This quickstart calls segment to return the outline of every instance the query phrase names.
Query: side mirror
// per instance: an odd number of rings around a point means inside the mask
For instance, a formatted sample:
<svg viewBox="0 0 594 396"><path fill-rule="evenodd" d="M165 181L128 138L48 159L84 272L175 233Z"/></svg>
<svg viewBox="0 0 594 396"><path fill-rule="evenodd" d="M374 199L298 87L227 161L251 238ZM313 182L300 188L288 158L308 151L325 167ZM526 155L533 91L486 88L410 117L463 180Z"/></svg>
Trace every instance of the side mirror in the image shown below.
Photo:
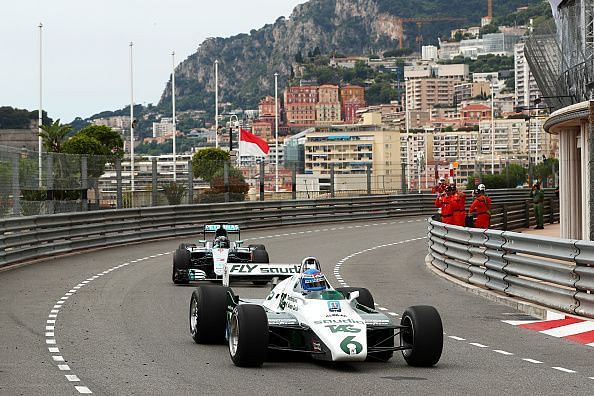
<svg viewBox="0 0 594 396"><path fill-rule="evenodd" d="M235 241L235 243L237 246L241 246L242 245L244 241L242 240L239 240Z"/></svg>
<svg viewBox="0 0 594 396"><path fill-rule="evenodd" d="M353 291L349 293L348 302L349 300L349 302L354 300L360 296L360 295L359 291Z"/></svg>

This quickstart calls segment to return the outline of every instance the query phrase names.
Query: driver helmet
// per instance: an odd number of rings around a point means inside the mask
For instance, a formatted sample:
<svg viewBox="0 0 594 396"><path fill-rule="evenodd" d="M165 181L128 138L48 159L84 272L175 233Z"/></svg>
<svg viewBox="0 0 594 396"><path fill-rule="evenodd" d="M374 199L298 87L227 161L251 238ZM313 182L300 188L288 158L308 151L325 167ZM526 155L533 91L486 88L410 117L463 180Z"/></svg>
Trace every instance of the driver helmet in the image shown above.
<svg viewBox="0 0 594 396"><path fill-rule="evenodd" d="M316 291L322 291L327 289L328 287L325 276L317 269L308 269L302 274L301 281L301 286L303 290L307 292Z"/></svg>
<svg viewBox="0 0 594 396"><path fill-rule="evenodd" d="M476 191L478 193L484 193L486 189L485 185L481 183L481 184L478 185Z"/></svg>
<svg viewBox="0 0 594 396"><path fill-rule="evenodd" d="M452 183L448 185L446 189L446 192L456 192L456 185Z"/></svg>
<svg viewBox="0 0 594 396"><path fill-rule="evenodd" d="M216 245L220 248L228 248L230 247L230 243L228 238L225 236L220 236L215 239L215 245Z"/></svg>
<svg viewBox="0 0 594 396"><path fill-rule="evenodd" d="M445 183L445 178L444 177L440 177L439 182L440 183Z"/></svg>

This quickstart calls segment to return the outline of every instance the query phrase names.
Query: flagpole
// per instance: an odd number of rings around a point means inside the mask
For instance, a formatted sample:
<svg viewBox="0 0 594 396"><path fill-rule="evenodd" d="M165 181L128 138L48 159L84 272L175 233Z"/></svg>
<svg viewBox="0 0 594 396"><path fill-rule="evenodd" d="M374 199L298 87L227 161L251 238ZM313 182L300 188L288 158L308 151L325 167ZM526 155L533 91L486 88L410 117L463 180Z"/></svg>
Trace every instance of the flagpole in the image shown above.
<svg viewBox="0 0 594 396"><path fill-rule="evenodd" d="M39 100L38 123L38 179L39 177L38 184L41 189L42 185L42 150L43 146L42 137L42 126L43 122L42 115L43 110L42 101L42 64L42 30L43 26L41 22L38 27L39 27Z"/></svg>
<svg viewBox="0 0 594 396"><path fill-rule="evenodd" d="M173 117L172 115L173 137L173 181L176 182L176 115L175 92L175 53L173 50L172 54L172 111Z"/></svg>
<svg viewBox="0 0 594 396"><path fill-rule="evenodd" d="M130 153L131 159L130 163L131 167L131 207L134 207L134 190L135 186L134 173L134 114L133 106L134 108L133 73L133 42L130 42L129 47L130 45L130 101L131 99L130 106Z"/></svg>
<svg viewBox="0 0 594 396"><path fill-rule="evenodd" d="M278 182L279 184L278 169L278 73L274 73L275 79L275 191L278 192L279 188Z"/></svg>
<svg viewBox="0 0 594 396"><path fill-rule="evenodd" d="M216 148L218 148L218 109L218 60L215 60L215 140Z"/></svg>

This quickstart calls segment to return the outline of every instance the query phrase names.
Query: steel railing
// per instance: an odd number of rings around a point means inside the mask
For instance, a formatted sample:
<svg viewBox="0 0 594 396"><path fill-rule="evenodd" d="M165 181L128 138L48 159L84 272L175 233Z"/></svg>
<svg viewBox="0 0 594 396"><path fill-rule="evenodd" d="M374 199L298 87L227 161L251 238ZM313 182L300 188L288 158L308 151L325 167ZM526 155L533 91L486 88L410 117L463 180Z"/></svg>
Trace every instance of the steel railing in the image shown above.
<svg viewBox="0 0 594 396"><path fill-rule="evenodd" d="M486 288L565 312L594 318L594 248L594 243L587 241L568 240L499 230L489 230L452 226L433 220L429 220L429 259L436 268L464 282Z"/></svg>

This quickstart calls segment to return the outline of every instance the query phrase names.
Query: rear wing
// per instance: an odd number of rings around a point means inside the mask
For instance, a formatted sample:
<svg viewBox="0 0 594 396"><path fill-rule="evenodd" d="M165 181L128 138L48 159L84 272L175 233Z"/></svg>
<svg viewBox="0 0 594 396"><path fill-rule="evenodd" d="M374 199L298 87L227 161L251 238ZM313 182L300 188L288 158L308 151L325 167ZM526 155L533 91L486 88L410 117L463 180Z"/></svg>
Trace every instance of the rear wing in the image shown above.
<svg viewBox="0 0 594 396"><path fill-rule="evenodd" d="M208 224L204 225L204 233L215 233L218 229L222 227L224 229L229 233L239 233L240 229L239 225L235 224L220 223L218 224Z"/></svg>
<svg viewBox="0 0 594 396"><path fill-rule="evenodd" d="M284 279L296 274L300 273L301 264L271 264L243 263L227 263L224 268L223 281L223 286L229 286L231 280L271 280L275 278Z"/></svg>

